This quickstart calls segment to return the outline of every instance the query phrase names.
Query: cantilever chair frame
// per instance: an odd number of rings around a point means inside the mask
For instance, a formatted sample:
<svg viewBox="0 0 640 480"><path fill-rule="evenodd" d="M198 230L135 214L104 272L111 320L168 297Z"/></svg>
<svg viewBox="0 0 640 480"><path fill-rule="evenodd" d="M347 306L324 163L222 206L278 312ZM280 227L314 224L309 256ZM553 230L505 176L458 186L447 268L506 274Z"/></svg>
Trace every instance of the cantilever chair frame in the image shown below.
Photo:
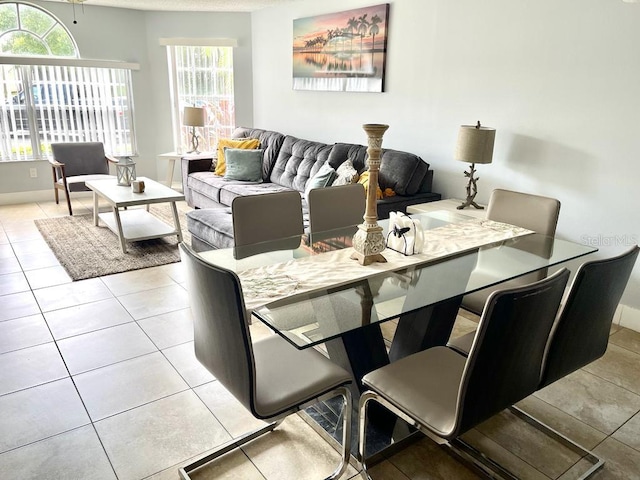
<svg viewBox="0 0 640 480"><path fill-rule="evenodd" d="M50 157L49 162L52 167L52 171L54 191L54 195L56 204L59 204L59 195L58 190L61 190L64 194L66 199L69 215L73 215L70 197L70 192L65 169L65 163ZM118 160L111 156L104 154L104 159L106 166L106 171L109 172L109 164L117 164ZM93 143L97 144L101 142L81 142L80 145L88 145ZM55 151L56 145L63 145L61 144L53 144L52 147ZM73 143L69 143L68 145L73 145ZM89 190L87 187L85 190Z"/></svg>
<svg viewBox="0 0 640 480"><path fill-rule="evenodd" d="M190 480L190 473L225 454L275 429L287 416L313 405L341 395L343 401L342 444L341 462L335 470L326 480L333 480L339 478L345 471L349 463L351 455L351 428L352 400L351 392L348 386L350 380L334 386L329 386L315 397L300 398L297 404L294 399L289 403L285 403L276 411L272 413L266 412L259 412L256 406L256 377L254 351L256 346L252 344L248 328L242 331L242 339L238 341L246 346L244 353L248 377L244 380L248 381L248 405L241 401L244 407L248 409L255 418L271 422L263 427L242 435L223 444L210 453L179 469L180 478L184 480ZM246 315L239 278L234 272L208 264L201 259L185 244L181 242L180 247L183 261L187 260L200 267L204 270L215 270L233 279L232 288L236 294L235 305L225 305L221 310L223 315L233 315L232 309L237 309L239 324ZM227 386L224 375L216 375L223 385ZM230 390L231 395L237 396L234 392ZM232 389L239 386L231 385ZM196 344L196 356L198 352ZM220 338L224 338L224 333Z"/></svg>
<svg viewBox="0 0 640 480"><path fill-rule="evenodd" d="M569 276L568 270L563 268L550 277L531 284L492 291L488 300L479 325L480 338L475 339L469 356L461 373L456 399L455 418L448 431L438 429L422 423L386 397L398 387L382 376L372 380L385 385L386 393L379 393L369 384L366 375L363 382L371 387L361 395L359 406L359 427L358 452L364 480L370 480L367 470L365 453L368 402L375 401L440 445L446 447L455 455L467 461L477 470L492 478L518 479L512 473L464 441L460 436L474 426L499 412L507 402L519 401L534 392L538 384L545 346L560 304L561 296ZM479 368L477 375L483 375L491 365L495 366L496 359L490 356L487 361L486 351L493 351L495 339L489 340L498 327L505 326L500 320L501 311L517 298L524 299L524 304L511 312L511 316L528 312L524 323L520 322L526 330L517 340L514 348L517 356L516 366L529 365L524 371L501 367L498 372L510 372L503 382L513 380L514 375L522 375L523 381L511 391L507 389L490 402L485 398L467 414L464 409L469 408L470 396L479 388L475 371ZM542 304L540 311L546 320L536 326L532 319L533 312L529 303L537 299L539 294L546 295L546 304ZM444 347L433 347L442 349L459 358L465 358L458 351ZM521 347L531 337L532 351L523 352ZM525 360L524 352L533 357L532 361ZM511 332L521 324L512 323ZM386 370L387 377L394 375L393 371ZM500 388L501 384L494 382L493 387ZM418 408L415 402L408 409ZM392 368L390 364L380 370ZM507 303L501 306L504 297ZM422 355L430 350L413 355ZM484 347L484 341L490 342Z"/></svg>

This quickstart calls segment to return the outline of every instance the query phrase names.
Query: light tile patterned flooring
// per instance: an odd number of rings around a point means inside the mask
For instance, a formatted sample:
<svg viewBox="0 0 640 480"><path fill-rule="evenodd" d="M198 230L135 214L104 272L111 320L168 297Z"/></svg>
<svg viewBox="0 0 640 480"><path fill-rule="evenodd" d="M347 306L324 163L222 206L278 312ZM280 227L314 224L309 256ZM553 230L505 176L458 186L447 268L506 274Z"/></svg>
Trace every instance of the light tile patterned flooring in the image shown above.
<svg viewBox="0 0 640 480"><path fill-rule="evenodd" d="M259 424L194 358L190 312L180 263L72 283L37 231L33 219L67 214L64 206L48 203L0 206L0 436L0 478L45 479L176 479L178 466ZM597 362L525 400L522 407L590 447L606 459L605 469L596 477L602 479L640 479L640 333L613 328L608 353ZM318 479L330 473L338 462L338 454L301 419L292 415L274 432L217 461L196 478L239 479ZM559 447L505 411L467 434L467 438L526 479L576 478L576 471L586 468L572 453ZM431 441L423 439L370 469L373 480L442 479L477 478L475 474L446 454ZM92 199L80 197L74 200L75 214L88 214ZM475 326L471 320L459 316L455 333L462 334ZM251 326L253 337L271 334L258 322ZM393 334L392 321L384 326L387 337ZM345 478L357 476L356 469L350 468Z"/></svg>

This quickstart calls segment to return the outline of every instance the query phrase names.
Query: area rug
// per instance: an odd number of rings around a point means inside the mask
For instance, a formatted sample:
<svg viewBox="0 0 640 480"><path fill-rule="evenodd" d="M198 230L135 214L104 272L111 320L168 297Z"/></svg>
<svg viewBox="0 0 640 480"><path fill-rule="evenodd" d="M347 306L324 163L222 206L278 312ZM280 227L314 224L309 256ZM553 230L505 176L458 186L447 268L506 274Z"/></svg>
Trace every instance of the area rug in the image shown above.
<svg viewBox="0 0 640 480"><path fill-rule="evenodd" d="M180 261L177 236L173 236L136 242L127 242L127 254L123 253L117 235L112 232L101 222L99 227L93 226L93 215L79 215L33 220L60 263L74 281L172 263ZM150 205L150 212L168 224L174 224L169 204ZM186 216L179 209L179 216L184 242L190 245L190 236L186 228Z"/></svg>

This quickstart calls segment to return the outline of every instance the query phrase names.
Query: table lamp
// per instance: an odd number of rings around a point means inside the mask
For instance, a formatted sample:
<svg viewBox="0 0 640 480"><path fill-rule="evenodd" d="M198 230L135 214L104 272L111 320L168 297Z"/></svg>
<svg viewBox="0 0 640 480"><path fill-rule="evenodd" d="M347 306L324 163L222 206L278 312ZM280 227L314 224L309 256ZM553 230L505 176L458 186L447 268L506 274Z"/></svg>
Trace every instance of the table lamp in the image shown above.
<svg viewBox="0 0 640 480"><path fill-rule="evenodd" d="M186 126L191 127L191 149L188 153L192 153L199 154L198 148L199 140L196 131L196 127L204 127L205 123L205 112L203 107L186 107L184 107L183 118L183 124Z"/></svg>
<svg viewBox="0 0 640 480"><path fill-rule="evenodd" d="M477 182L480 177L475 177L475 164L486 164L491 163L495 137L495 129L481 126L480 121L475 125L462 125L459 130L457 142L454 157L457 160L471 163L470 170L463 173L469 180L466 189L467 196L465 202L458 206L457 209L463 209L469 206L473 206L477 209L483 209L484 207L477 204L474 200L477 194Z"/></svg>

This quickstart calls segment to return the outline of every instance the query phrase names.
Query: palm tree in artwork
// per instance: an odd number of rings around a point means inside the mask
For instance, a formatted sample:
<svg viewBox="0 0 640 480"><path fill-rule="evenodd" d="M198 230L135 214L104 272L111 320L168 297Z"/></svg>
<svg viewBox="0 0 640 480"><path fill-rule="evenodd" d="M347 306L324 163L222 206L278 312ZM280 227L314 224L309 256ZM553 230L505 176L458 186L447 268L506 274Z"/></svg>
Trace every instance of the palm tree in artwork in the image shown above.
<svg viewBox="0 0 640 480"><path fill-rule="evenodd" d="M359 23L357 19L354 17L352 17L348 20L347 25L347 30L350 36L351 42L351 51L353 51L353 35L354 31L357 31L359 27Z"/></svg>
<svg viewBox="0 0 640 480"><path fill-rule="evenodd" d="M366 18L368 14L365 13L365 14L359 17L358 20L358 32L360 35L360 53L362 53L362 47L363 37L367 34L369 25L369 21Z"/></svg>
<svg viewBox="0 0 640 480"><path fill-rule="evenodd" d="M378 24L382 22L382 20L376 13L371 19L370 23L369 32L372 36L372 54L375 49L375 37L380 31Z"/></svg>

